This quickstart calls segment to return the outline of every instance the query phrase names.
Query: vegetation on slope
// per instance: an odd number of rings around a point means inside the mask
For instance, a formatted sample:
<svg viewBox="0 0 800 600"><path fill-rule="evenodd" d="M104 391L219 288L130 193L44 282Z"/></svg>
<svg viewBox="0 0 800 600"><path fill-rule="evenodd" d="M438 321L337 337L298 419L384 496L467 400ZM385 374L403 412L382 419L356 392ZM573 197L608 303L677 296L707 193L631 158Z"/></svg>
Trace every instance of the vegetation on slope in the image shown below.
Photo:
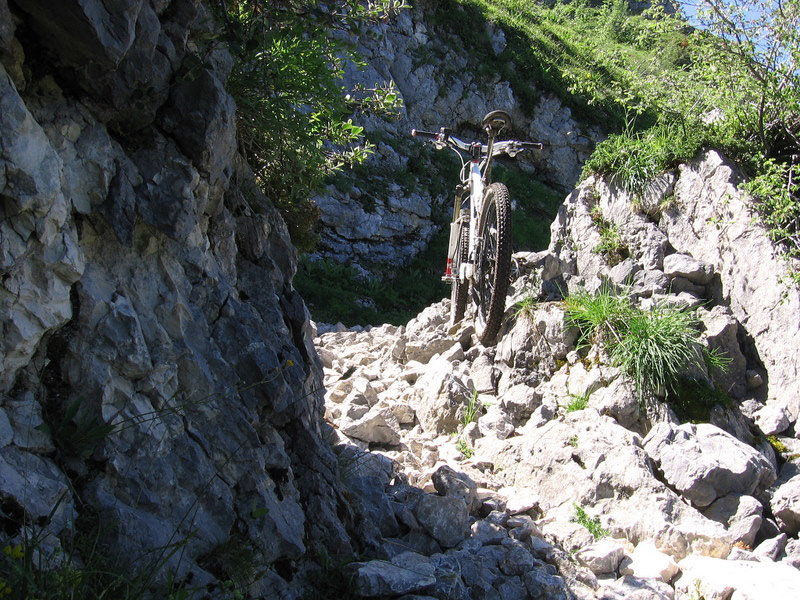
<svg viewBox="0 0 800 600"><path fill-rule="evenodd" d="M484 65L484 73L498 72L512 83L516 95L530 112L535 107L536 95L530 85L558 96L582 118L603 125L611 136L597 148L584 172L614 176L634 195L655 175L693 157L702 146L715 146L740 163L753 180L746 187L755 197L754 208L774 240L783 244L794 283L800 283L800 178L797 165L800 154L800 6L799 0L697 0L696 29L678 11L668 12L659 4L639 14L630 14L626 0L609 0L596 7L583 0L544 5L523 0L447 0L437 4L438 22L460 37L464 44ZM507 34L508 46L498 57L491 52L487 34L477 33L473 23L482 18L497 22Z"/></svg>

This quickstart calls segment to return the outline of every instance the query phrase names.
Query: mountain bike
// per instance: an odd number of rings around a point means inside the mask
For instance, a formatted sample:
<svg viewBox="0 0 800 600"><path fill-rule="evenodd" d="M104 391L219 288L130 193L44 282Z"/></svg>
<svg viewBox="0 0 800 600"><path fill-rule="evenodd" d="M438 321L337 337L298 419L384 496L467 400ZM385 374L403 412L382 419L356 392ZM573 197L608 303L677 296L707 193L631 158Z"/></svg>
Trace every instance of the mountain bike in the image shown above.
<svg viewBox="0 0 800 600"><path fill-rule="evenodd" d="M512 245L509 191L503 183L491 183L491 170L494 157L504 154L513 157L524 150L544 148L542 143L511 140L495 141L502 130L511 128L511 119L506 111L495 110L483 117L482 126L487 135L487 144L463 141L455 137L444 127L437 133L413 129L410 135L429 141L438 150L450 148L458 155L462 163L460 182L456 187L445 274L442 279L451 284L451 326L464 319L470 297L475 307L475 330L480 342L486 346L494 343L502 322L510 279Z"/></svg>

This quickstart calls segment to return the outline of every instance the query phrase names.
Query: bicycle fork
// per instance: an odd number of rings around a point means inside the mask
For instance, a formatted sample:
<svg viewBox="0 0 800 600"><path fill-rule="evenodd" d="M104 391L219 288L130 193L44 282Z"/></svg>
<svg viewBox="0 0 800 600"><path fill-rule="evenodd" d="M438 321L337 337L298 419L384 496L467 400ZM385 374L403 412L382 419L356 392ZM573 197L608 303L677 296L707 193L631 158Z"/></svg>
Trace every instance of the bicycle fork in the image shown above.
<svg viewBox="0 0 800 600"><path fill-rule="evenodd" d="M446 270L442 280L451 283L457 280L462 283L472 279L474 271L474 263L478 240L477 236L478 218L482 204L482 199L484 186L479 161L472 159L469 173L470 207L470 214L462 214L462 187L457 188L454 211L457 213L450 225L450 234ZM454 272L453 267L457 253L461 252L458 233L464 225L469 227L468 249L467 260L458 264L458 272Z"/></svg>

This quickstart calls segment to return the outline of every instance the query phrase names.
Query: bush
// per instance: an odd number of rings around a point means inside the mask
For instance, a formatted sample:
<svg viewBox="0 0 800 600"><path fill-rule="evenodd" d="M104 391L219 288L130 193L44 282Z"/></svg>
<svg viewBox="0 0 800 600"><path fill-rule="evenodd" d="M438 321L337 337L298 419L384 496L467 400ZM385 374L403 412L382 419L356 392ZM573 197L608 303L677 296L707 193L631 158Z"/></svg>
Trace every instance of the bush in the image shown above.
<svg viewBox="0 0 800 600"><path fill-rule="evenodd" d="M224 33L214 43L225 42L235 59L227 88L236 101L239 143L265 194L284 215L295 243L300 249L309 250L314 240L310 232L319 215L310 196L321 184L324 177L348 165L361 163L372 152L372 146L363 139L363 129L352 122L350 116L356 109L388 114L399 108L400 97L392 83L375 89L358 88L347 93L340 85L345 61L360 62L353 47L331 32L337 30L352 32L365 24L382 18L405 5L385 0L364 4L347 0L298 0L258 1L233 0L217 6L219 20L224 24Z"/></svg>
<svg viewBox="0 0 800 600"><path fill-rule="evenodd" d="M701 344L697 318L690 309L667 304L656 305L650 311L633 306L627 298L616 295L604 288L593 295L583 291L569 296L565 301L567 323L580 329L579 344L599 343L607 350L611 363L621 369L634 383L640 402L645 403L655 397L680 398L679 385L683 377L694 367L701 368L707 365L712 368L725 369L729 361L718 352L709 350Z"/></svg>

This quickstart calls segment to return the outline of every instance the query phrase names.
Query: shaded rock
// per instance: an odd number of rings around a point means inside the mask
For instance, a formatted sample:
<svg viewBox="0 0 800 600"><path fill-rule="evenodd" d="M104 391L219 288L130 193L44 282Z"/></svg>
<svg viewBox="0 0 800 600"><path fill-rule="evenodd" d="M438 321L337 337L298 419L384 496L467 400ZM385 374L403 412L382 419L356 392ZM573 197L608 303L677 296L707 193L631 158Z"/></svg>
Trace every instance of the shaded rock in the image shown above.
<svg viewBox="0 0 800 600"><path fill-rule="evenodd" d="M544 569L535 569L525 573L522 578L526 589L530 597L539 600L565 600L570 599L571 595L564 579L557 575L549 573Z"/></svg>
<svg viewBox="0 0 800 600"><path fill-rule="evenodd" d="M414 553L406 552L393 558L391 562L375 560L364 563L351 563L345 567L346 573L353 578L353 585L358 594L363 597L398 596L431 588L436 582L434 575L434 568L429 559Z"/></svg>
<svg viewBox="0 0 800 600"><path fill-rule="evenodd" d="M431 477L436 490L440 495L458 498L462 499L470 511L477 509L480 505L480 501L477 494L477 484L465 474L457 472L447 465L443 465L436 470Z"/></svg>
<svg viewBox="0 0 800 600"><path fill-rule="evenodd" d="M51 533L59 536L63 529L71 525L77 515L69 481L51 460L18 449L12 446L0 448L0 492L7 506L3 511L23 511L38 523L45 523L44 529Z"/></svg>
<svg viewBox="0 0 800 600"><path fill-rule="evenodd" d="M445 548L450 548L455 546L465 539L469 533L469 513L463 499L455 497L425 495L420 498L414 513L419 522L430 535Z"/></svg>

